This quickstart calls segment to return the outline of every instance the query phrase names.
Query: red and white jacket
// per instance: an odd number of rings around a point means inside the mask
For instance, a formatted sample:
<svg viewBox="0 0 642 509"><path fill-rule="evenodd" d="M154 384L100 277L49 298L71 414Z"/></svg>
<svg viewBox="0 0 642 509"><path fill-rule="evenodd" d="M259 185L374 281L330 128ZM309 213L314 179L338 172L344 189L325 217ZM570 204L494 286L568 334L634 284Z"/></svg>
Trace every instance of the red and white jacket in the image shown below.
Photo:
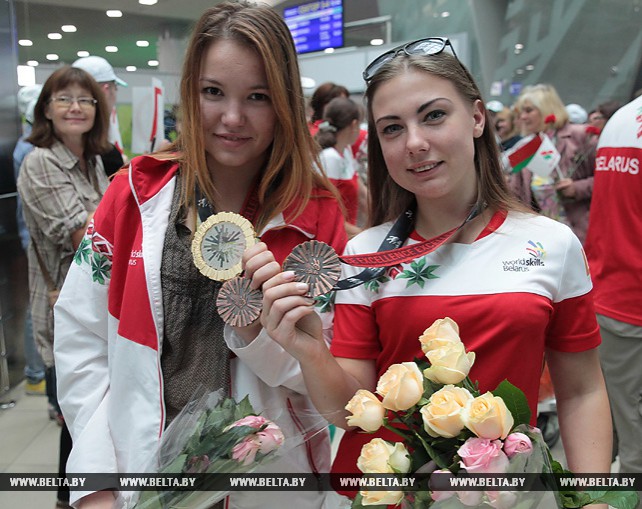
<svg viewBox="0 0 642 509"><path fill-rule="evenodd" d="M132 160L129 173L117 176L110 185L77 252L55 308L55 354L59 400L74 443L67 467L68 473L138 473L148 469L164 431L165 411L161 356L164 320L160 270L163 247L179 165L174 161L160 161L148 155ZM236 355L231 361L232 395L239 399L248 393L256 411L277 421L287 437L324 423L308 399L299 364L263 331L249 346L242 346L231 331L226 329L225 340ZM301 216L288 221L288 211L272 220L260 234L280 262L299 243L311 239L324 241L342 253L346 240L343 216L335 200L330 197L312 198ZM268 465L273 472L329 472L330 452L327 433L321 433L316 439L289 452L288 456ZM295 507L323 507L323 494L308 492L287 493L289 503L301 496L301 503L294 502ZM267 507L265 495L284 496L278 493L265 493L252 502L244 493L235 493L231 505L242 507ZM71 503L90 493L73 491Z"/></svg>

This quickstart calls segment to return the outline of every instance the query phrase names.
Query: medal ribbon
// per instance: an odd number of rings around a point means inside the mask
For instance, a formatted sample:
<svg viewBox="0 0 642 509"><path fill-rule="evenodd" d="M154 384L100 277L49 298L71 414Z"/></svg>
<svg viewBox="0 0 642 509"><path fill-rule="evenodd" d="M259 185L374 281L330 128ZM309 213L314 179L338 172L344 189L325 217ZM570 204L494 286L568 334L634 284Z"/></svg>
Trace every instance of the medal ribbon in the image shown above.
<svg viewBox="0 0 642 509"><path fill-rule="evenodd" d="M258 193L259 178L257 178L252 185L240 211L240 215L248 219L254 226L258 215L259 206ZM198 185L196 185L195 194L197 208L199 217L202 222L206 221L214 212L211 205L207 199L202 193Z"/></svg>
<svg viewBox="0 0 642 509"><path fill-rule="evenodd" d="M381 244L377 252L373 253L343 256L339 257L341 261L349 265L368 268L354 276L338 281L332 290L343 290L353 288L379 277L384 273L386 268L402 263L406 263L432 252L442 246L470 221L479 215L485 207L476 204L462 224L457 227L431 239L427 239L419 243L401 247L408 238L414 227L414 211L409 209L397 219Z"/></svg>

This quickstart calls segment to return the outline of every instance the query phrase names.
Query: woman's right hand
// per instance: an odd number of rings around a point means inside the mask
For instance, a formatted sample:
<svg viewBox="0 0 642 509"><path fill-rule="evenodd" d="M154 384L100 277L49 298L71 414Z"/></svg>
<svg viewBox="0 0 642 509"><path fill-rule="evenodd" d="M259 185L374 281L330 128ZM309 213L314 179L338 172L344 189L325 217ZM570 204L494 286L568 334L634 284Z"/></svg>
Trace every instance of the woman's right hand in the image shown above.
<svg viewBox="0 0 642 509"><path fill-rule="evenodd" d="M305 296L309 289L308 284L295 281L294 271L281 272L270 279L263 286L263 309L261 317L261 323L271 337L295 358L302 362L318 351L319 346L328 351L323 338L323 331L321 321L314 308L314 299Z"/></svg>

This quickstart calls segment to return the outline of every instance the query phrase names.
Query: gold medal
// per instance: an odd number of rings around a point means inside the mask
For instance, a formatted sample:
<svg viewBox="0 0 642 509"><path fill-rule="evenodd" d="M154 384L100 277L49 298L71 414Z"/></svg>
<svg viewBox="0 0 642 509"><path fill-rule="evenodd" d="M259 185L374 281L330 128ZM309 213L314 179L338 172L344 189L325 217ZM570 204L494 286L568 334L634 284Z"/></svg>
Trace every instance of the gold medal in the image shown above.
<svg viewBox="0 0 642 509"><path fill-rule="evenodd" d="M191 248L195 265L204 276L217 281L225 281L237 276L242 272L242 256L245 250L256 243L255 234L252 223L239 214L228 212L222 212L211 216L198 227L193 239Z"/></svg>

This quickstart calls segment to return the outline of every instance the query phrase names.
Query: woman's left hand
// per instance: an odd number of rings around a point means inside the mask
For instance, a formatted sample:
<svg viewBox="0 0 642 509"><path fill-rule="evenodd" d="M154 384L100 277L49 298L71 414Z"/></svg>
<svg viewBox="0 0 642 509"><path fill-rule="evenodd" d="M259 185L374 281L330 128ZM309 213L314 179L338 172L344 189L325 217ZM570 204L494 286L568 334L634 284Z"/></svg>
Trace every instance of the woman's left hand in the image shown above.
<svg viewBox="0 0 642 509"><path fill-rule="evenodd" d="M566 198L574 198L576 194L574 185L572 179L568 178L564 178L555 183L555 188L560 194Z"/></svg>

